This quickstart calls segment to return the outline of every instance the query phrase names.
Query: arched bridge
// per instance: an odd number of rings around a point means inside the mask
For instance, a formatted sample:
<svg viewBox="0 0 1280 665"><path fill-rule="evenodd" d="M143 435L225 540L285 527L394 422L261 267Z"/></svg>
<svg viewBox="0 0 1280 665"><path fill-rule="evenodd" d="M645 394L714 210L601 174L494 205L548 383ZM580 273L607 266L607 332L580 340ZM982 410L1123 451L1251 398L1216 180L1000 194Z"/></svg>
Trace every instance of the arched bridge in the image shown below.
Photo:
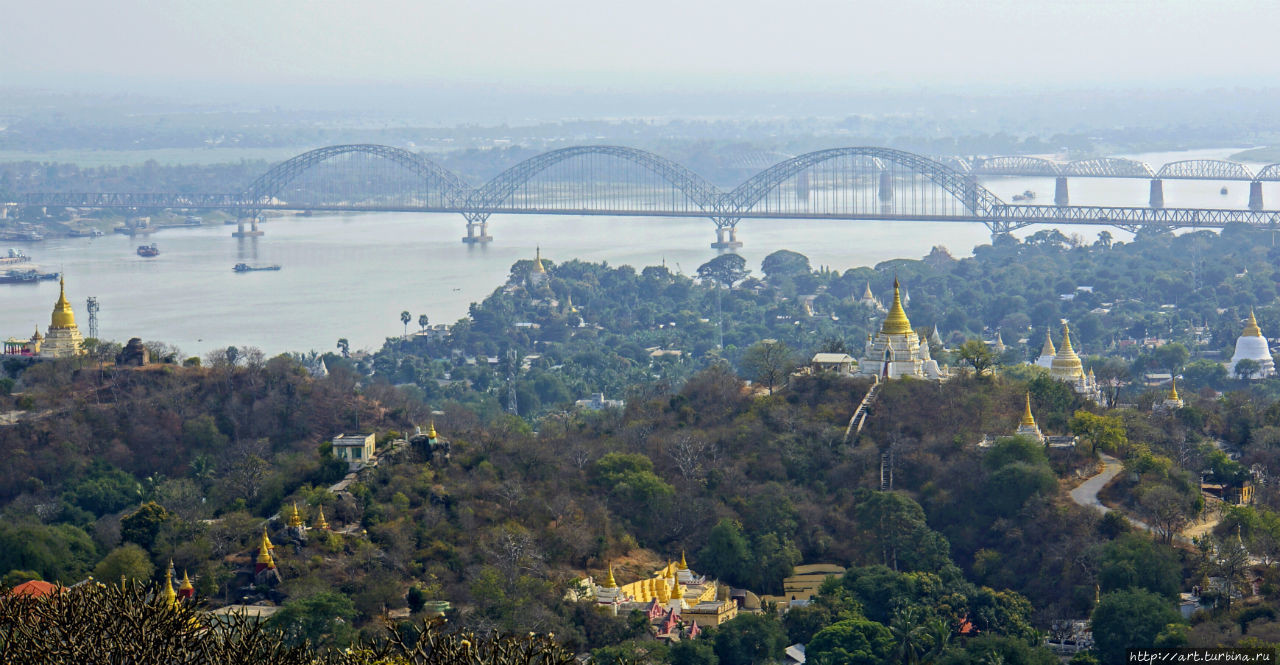
<svg viewBox="0 0 1280 665"><path fill-rule="evenodd" d="M466 221L466 242L487 242L489 218L495 214L544 214L710 218L718 229L716 247L737 247L736 226L741 219L911 220L984 223L994 235L1041 223L1102 224L1133 230L1145 226L1178 227L1220 227L1230 223L1272 225L1280 221L1280 212L1257 210L1052 205L1008 205L976 181L979 176L1034 173L1054 177L1154 177L1150 168L1140 162L1111 158L1060 163L1029 157L994 158L969 164L962 160L941 161L889 148L857 147L822 150L780 160L726 192L687 168L652 152L629 147L602 145L568 147L537 155L515 165L478 187L424 156L386 145L333 145L303 153L272 168L236 194L201 194L37 193L24 195L18 204L36 206L160 208L220 208L242 212L240 235L258 235L257 216L264 210L403 211L461 213ZM1192 177L1198 166L1182 162L1165 166L1155 177ZM1280 164L1248 177L1280 180Z"/></svg>

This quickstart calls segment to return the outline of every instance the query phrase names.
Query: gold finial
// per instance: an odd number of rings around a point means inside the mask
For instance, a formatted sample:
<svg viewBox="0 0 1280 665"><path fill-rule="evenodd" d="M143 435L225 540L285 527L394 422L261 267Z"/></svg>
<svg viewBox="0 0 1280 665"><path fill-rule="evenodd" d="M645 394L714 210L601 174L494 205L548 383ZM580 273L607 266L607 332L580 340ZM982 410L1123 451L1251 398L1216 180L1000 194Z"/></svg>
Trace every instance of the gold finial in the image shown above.
<svg viewBox="0 0 1280 665"><path fill-rule="evenodd" d="M1242 336L1255 337L1262 337L1262 334L1258 325L1255 314L1253 309L1251 307L1249 318L1242 334Z"/></svg>
<svg viewBox="0 0 1280 665"><path fill-rule="evenodd" d="M167 604L172 605L176 604L176 594L173 588L172 569L172 559L170 565L166 570L166 574L165 581L161 590L161 596Z"/></svg>
<svg viewBox="0 0 1280 665"><path fill-rule="evenodd" d="M299 510L295 501L293 504L293 510L288 522L289 527L302 527L303 525Z"/></svg>
<svg viewBox="0 0 1280 665"><path fill-rule="evenodd" d="M615 579L611 562L610 562L608 566L608 576L605 587L612 589L618 588L618 586Z"/></svg>
<svg viewBox="0 0 1280 665"><path fill-rule="evenodd" d="M1020 425L1027 427L1035 427L1035 421L1031 409L1031 405L1029 391L1026 394L1025 410Z"/></svg>
<svg viewBox="0 0 1280 665"><path fill-rule="evenodd" d="M1171 387L1170 400L1178 400L1179 397L1176 386L1176 376L1171 379Z"/></svg>
<svg viewBox="0 0 1280 665"><path fill-rule="evenodd" d="M685 552L683 549L679 566L679 570L688 570L688 566L686 561Z"/></svg>
<svg viewBox="0 0 1280 665"><path fill-rule="evenodd" d="M893 301L889 311L882 325L881 332L885 334L905 334L911 332L912 328L903 308L900 295L900 284L895 276L894 285L894 292Z"/></svg>
<svg viewBox="0 0 1280 665"><path fill-rule="evenodd" d="M434 426L434 421L432 420L429 425L429 428L426 436L430 439L436 439L438 435Z"/></svg>
<svg viewBox="0 0 1280 665"><path fill-rule="evenodd" d="M318 507L317 528L323 530L329 530L330 526L326 520L323 511L323 507L322 505Z"/></svg>
<svg viewBox="0 0 1280 665"><path fill-rule="evenodd" d="M273 550L275 549L274 545L270 540L267 533L267 529L264 525L263 532L262 541L269 549Z"/></svg>
<svg viewBox="0 0 1280 665"><path fill-rule="evenodd" d="M545 274L546 270L542 262L540 255L540 246L537 246L536 253L534 270L535 272Z"/></svg>
<svg viewBox="0 0 1280 665"><path fill-rule="evenodd" d="M194 591L193 586L189 578L188 573L185 569L182 581L179 587L179 591Z"/></svg>

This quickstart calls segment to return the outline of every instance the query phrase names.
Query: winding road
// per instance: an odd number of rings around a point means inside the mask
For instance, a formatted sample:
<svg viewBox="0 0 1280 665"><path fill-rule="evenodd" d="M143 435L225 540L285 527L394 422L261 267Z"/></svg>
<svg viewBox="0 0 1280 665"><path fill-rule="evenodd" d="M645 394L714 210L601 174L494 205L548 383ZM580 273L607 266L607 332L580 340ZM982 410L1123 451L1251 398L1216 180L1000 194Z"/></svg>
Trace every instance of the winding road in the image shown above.
<svg viewBox="0 0 1280 665"><path fill-rule="evenodd" d="M1070 492L1071 499L1079 505L1096 510L1104 514L1112 510L1100 502L1097 494L1123 470L1123 464L1117 459L1104 453L1099 453L1104 465L1102 471L1088 479Z"/></svg>

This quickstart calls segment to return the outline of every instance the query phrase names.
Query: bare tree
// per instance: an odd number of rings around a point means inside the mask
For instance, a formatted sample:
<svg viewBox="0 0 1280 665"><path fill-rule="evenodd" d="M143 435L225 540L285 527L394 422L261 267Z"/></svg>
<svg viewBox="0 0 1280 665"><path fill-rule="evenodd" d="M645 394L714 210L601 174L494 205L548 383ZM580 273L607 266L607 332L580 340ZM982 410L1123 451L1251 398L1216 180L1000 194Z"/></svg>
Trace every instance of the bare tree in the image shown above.
<svg viewBox="0 0 1280 665"><path fill-rule="evenodd" d="M1193 508L1189 497L1165 485L1157 485L1146 490L1141 494L1140 503L1147 512L1152 523L1165 542L1170 542L1193 517Z"/></svg>
<svg viewBox="0 0 1280 665"><path fill-rule="evenodd" d="M694 436L687 432L680 432L670 443L666 448L666 452L676 465L682 476L687 480L701 482L705 479L707 468L706 463L713 455L714 446L701 437Z"/></svg>

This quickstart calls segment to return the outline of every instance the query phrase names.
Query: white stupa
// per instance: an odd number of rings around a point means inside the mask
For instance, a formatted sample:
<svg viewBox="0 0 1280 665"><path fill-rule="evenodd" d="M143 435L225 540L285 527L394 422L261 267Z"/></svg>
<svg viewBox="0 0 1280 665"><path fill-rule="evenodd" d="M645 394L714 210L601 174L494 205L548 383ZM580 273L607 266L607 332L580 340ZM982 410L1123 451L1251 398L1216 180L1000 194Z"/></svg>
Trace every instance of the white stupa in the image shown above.
<svg viewBox="0 0 1280 665"><path fill-rule="evenodd" d="M1050 332L1046 330L1046 339L1040 355L1034 364L1047 369L1051 369L1054 357L1056 356L1057 352L1051 338Z"/></svg>
<svg viewBox="0 0 1280 665"><path fill-rule="evenodd" d="M1243 360L1251 360L1257 362L1260 367L1258 371L1251 374L1248 378L1254 379L1263 378L1275 375L1275 365L1266 340L1262 335L1252 308L1248 321L1241 335L1237 340L1234 354L1227 366L1228 372L1234 375L1237 363Z"/></svg>

